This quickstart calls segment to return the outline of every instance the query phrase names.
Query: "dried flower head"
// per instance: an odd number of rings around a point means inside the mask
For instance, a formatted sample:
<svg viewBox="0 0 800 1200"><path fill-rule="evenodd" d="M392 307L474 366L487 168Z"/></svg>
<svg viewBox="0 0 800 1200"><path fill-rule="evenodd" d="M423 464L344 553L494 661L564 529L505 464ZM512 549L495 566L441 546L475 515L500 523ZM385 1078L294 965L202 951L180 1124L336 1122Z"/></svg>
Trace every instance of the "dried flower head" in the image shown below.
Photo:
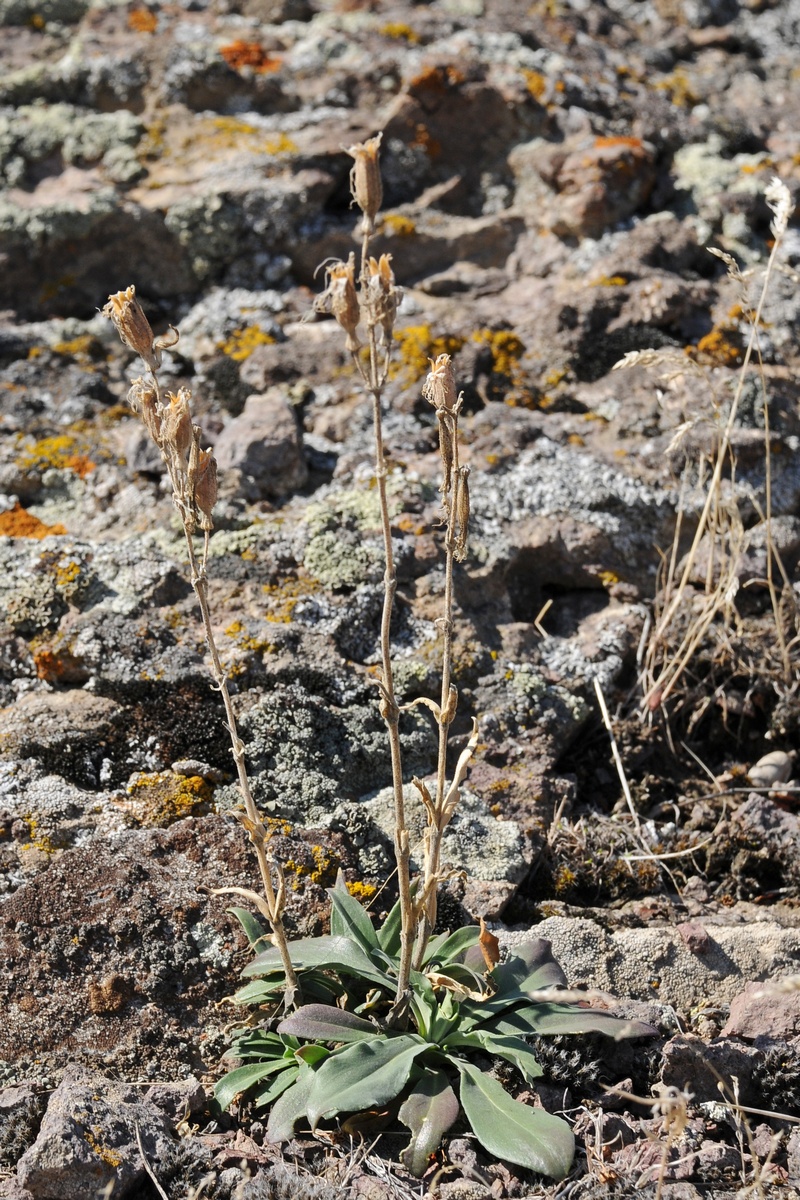
<svg viewBox="0 0 800 1200"><path fill-rule="evenodd" d="M194 500L200 515L200 528L209 532L213 527L211 516L217 497L217 466L213 453L209 450L199 450L196 479L194 487Z"/></svg>
<svg viewBox="0 0 800 1200"><path fill-rule="evenodd" d="M123 343L140 355L149 369L154 372L161 366L161 350L156 346L153 332L141 306L136 298L134 285L130 285L125 291L120 291L110 296L101 313L113 322Z"/></svg>
<svg viewBox="0 0 800 1200"><path fill-rule="evenodd" d="M381 340L384 345L390 341L398 307L402 299L402 290L396 287L394 274L391 267L391 254L382 254L377 261L373 256L367 260L364 287L364 304L367 325L371 328L377 325L381 327Z"/></svg>
<svg viewBox="0 0 800 1200"><path fill-rule="evenodd" d="M133 381L128 393L128 402L135 413L141 417L144 425L155 443L161 448L162 442L162 421L163 411L159 402L155 386L151 383L139 377Z"/></svg>
<svg viewBox="0 0 800 1200"><path fill-rule="evenodd" d="M451 357L447 354L441 354L435 360L430 359L431 368L422 390L422 395L438 410L456 411L459 403Z"/></svg>
<svg viewBox="0 0 800 1200"><path fill-rule="evenodd" d="M326 266L327 286L314 303L315 310L319 312L330 312L347 334L346 346L349 351L354 352L358 350L360 345L356 332L360 317L359 303L355 285L355 256L351 253L347 262L337 260Z"/></svg>
<svg viewBox="0 0 800 1200"><path fill-rule="evenodd" d="M162 429L162 441L165 449L176 455L181 464L186 464L193 440L193 431L190 406L191 391L182 387L177 394L167 392L166 397L170 404L163 410Z"/></svg>
<svg viewBox="0 0 800 1200"><path fill-rule="evenodd" d="M374 227L374 219L381 206L382 198L382 185L379 164L379 150L383 133L378 134L362 143L358 143L343 149L355 160L350 175L350 184L352 197L364 214L363 227L365 233L371 234Z"/></svg>

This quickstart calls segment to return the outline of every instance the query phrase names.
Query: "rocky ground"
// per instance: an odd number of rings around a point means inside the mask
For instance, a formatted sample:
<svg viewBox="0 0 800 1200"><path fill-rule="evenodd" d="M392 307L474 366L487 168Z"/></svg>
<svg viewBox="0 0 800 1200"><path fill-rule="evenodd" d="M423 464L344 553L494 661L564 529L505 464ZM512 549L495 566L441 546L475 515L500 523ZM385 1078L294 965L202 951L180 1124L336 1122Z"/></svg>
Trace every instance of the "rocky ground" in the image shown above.
<svg viewBox="0 0 800 1200"><path fill-rule="evenodd" d="M737 470L723 480L713 539L702 542L666 647L653 649L653 619L676 531L678 567L697 527L720 429L736 392L772 237L765 188L774 175L800 194L800 5L759 0L433 0L197 0L149 6L103 0L0 0L0 958L0 1195L24 1200L157 1195L145 1157L170 1200L309 1196L488 1198L653 1195L666 1147L663 1200L800 1194L800 918L800 822L792 779L800 713L795 662L800 546L798 348L800 233L790 222L757 329L763 367L746 369L731 435ZM655 1024L659 1038L628 1045L587 1038L542 1040L543 1104L573 1120L580 1150L572 1176L558 1186L489 1161L468 1137L453 1137L422 1183L402 1174L392 1134L371 1148L299 1139L284 1151L265 1143L261 1113L214 1116L207 1104L235 1014L225 1003L248 956L219 886L253 886L256 870L238 824L227 729L210 681L181 538L157 456L124 400L136 364L97 309L131 282L158 332L177 324L182 340L165 359L165 382L188 386L222 473L211 559L213 619L234 685L254 785L291 883L291 933L321 933L336 872L379 911L391 900L389 757L376 701L382 562L369 413L333 320L309 321L321 261L358 248L345 147L383 129L384 200L374 251L390 253L404 294L385 406L399 591L394 631L397 682L405 698L436 693L442 569L435 420L419 393L430 355L452 353L466 408L463 455L473 471L470 553L456 575L457 751L477 715L482 739L445 852L454 872L441 907L446 924L484 916L507 942L531 927L551 941L572 985L614 994L622 1011ZM670 694L648 687L727 569L723 601L696 638ZM407 777L432 771L434 726L409 715L402 730ZM681 1132L639 1101L659 1083L693 1093ZM595 685L609 706L631 799L625 800ZM648 348L660 359L611 372L623 355ZM768 531L784 571L770 600ZM744 277L733 280L708 244L733 256Z"/></svg>

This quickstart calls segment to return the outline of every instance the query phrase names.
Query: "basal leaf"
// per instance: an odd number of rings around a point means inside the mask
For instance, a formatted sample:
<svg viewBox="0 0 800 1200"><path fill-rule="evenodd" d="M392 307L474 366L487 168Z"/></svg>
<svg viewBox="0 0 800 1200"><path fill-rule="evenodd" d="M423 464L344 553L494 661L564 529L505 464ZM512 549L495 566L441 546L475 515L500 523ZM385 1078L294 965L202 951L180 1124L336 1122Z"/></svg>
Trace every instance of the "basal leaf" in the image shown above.
<svg viewBox="0 0 800 1200"><path fill-rule="evenodd" d="M380 945L369 915L359 901L344 888L335 887L327 890L331 900L331 935L350 938L359 944L367 953Z"/></svg>
<svg viewBox="0 0 800 1200"><path fill-rule="evenodd" d="M298 1079L299 1071L299 1066L288 1066L285 1070L277 1075L266 1087L254 1089L252 1096L252 1102L255 1108L264 1108L271 1104Z"/></svg>
<svg viewBox="0 0 800 1200"><path fill-rule="evenodd" d="M243 930L251 947L257 947L260 942L263 949L270 944L268 932L250 911L239 907L234 907L225 910L237 919Z"/></svg>
<svg viewBox="0 0 800 1200"><path fill-rule="evenodd" d="M248 1064L228 1072L214 1087L214 1098L223 1110L229 1106L237 1095L247 1090L254 1084L280 1071L287 1069L291 1064L286 1060L282 1058L266 1062Z"/></svg>
<svg viewBox="0 0 800 1200"><path fill-rule="evenodd" d="M484 1030L477 1030L476 1033L487 1053L493 1054L511 1063L518 1069L527 1083L532 1084L534 1080L542 1076L543 1070L538 1061L533 1050L521 1037L494 1035Z"/></svg>
<svg viewBox="0 0 800 1200"><path fill-rule="evenodd" d="M302 1062L296 1082L279 1097L273 1106L268 1121L266 1135L270 1142L282 1142L293 1138L296 1122L306 1114L309 1095L315 1079L315 1073L313 1068Z"/></svg>
<svg viewBox="0 0 800 1200"><path fill-rule="evenodd" d="M399 955L401 947L401 910L399 899L393 906L383 924L377 932L380 948L388 955L395 957Z"/></svg>
<svg viewBox="0 0 800 1200"><path fill-rule="evenodd" d="M375 965L361 946L348 937L340 936L298 939L290 944L292 963L297 970L312 968L335 970L339 974L354 975L385 989L393 989L393 980ZM275 970L281 964L278 949L274 947L258 956L242 970L242 976L255 976Z"/></svg>
<svg viewBox="0 0 800 1200"><path fill-rule="evenodd" d="M282 1021L278 1027L278 1033L287 1033L310 1040L345 1043L374 1039L377 1032L375 1026L370 1022L336 1007L316 1004L309 1004L301 1007Z"/></svg>
<svg viewBox="0 0 800 1200"><path fill-rule="evenodd" d="M444 1134L454 1124L459 1112L459 1102L443 1071L426 1069L400 1108L398 1114L399 1120L412 1131L411 1141L400 1157L407 1170L418 1178L423 1175L430 1157L438 1147Z"/></svg>
<svg viewBox="0 0 800 1200"><path fill-rule="evenodd" d="M513 948L513 952L507 961L494 968L491 975L499 995L509 992L519 991L527 993L551 987L567 987L567 981L563 971L552 955L551 943L545 939L534 939Z"/></svg>
<svg viewBox="0 0 800 1200"><path fill-rule="evenodd" d="M395 1098L407 1083L415 1059L430 1047L423 1039L413 1034L403 1034L395 1037L380 1037L348 1046L330 1056L316 1072L308 1103L307 1111L313 1130L321 1119L335 1115L340 1112L356 1112L386 1103Z"/></svg>
<svg viewBox="0 0 800 1200"><path fill-rule="evenodd" d="M273 980L256 980L239 989L232 997L234 1003L242 1005L249 1004L256 1004L264 1000L274 999L276 994L283 990L285 984L285 980L282 976Z"/></svg>
<svg viewBox="0 0 800 1200"><path fill-rule="evenodd" d="M560 1181L569 1173L574 1156L574 1137L567 1123L541 1109L535 1109L511 1098L499 1082L466 1062L454 1060L461 1075L460 1097L463 1108L477 1139L488 1152L499 1159L517 1164Z"/></svg>
<svg viewBox="0 0 800 1200"><path fill-rule="evenodd" d="M608 1013L572 1003L559 1004L544 1001L520 1006L483 1023L482 1028L494 1034L517 1034L521 1036L536 1034L548 1035L599 1032L616 1039L657 1035L657 1030L647 1023L618 1017Z"/></svg>
<svg viewBox="0 0 800 1200"><path fill-rule="evenodd" d="M467 926L456 930L445 938L432 953L426 953L425 963L436 961L442 964L448 964L454 960L459 960L466 951L477 944L480 936L480 926Z"/></svg>

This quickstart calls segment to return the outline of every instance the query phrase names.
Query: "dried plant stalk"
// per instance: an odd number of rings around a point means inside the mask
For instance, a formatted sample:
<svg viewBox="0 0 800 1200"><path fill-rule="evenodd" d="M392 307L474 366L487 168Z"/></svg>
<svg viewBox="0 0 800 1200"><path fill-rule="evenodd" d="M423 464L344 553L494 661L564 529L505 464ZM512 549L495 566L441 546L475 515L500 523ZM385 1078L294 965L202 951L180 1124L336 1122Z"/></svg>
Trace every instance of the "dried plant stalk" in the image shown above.
<svg viewBox="0 0 800 1200"><path fill-rule="evenodd" d="M216 465L212 452L200 449L201 429L192 422L189 389L180 389L177 394L162 391L158 376L162 350L178 343L178 331L172 328L170 338L155 339L132 286L111 296L102 312L113 322L123 342L141 356L148 371L147 377L134 380L127 398L162 454L172 488L173 500L184 529L192 585L199 604L206 643L211 661L211 673L223 701L244 809L239 818L255 848L264 894L247 893L270 924L274 942L279 950L286 979L284 1002L287 1008L293 1007L299 997L298 980L291 961L283 920L285 905L285 885L281 865L274 860L269 848L269 834L255 805L246 769L244 745L241 740L227 680L214 635L209 604L207 566L213 507L217 496ZM199 530L203 538L201 554L196 553L194 538ZM243 890L222 888L220 892Z"/></svg>
<svg viewBox="0 0 800 1200"><path fill-rule="evenodd" d="M393 329L401 294L395 283L390 256L370 257L370 242L382 196L378 158L381 134L346 150L355 159L350 179L353 199L363 212L360 268L357 284L354 255L326 266L327 286L315 303L315 310L332 314L342 328L355 365L372 400L376 475L385 558L384 591L380 638L381 664L381 711L390 743L395 816L394 843L401 914L401 946L396 997L388 1019L389 1025L406 1025L410 971L420 965L436 919L436 890L441 877L441 838L458 802L461 784L477 741L476 725L448 789L446 777L447 736L456 710L457 694L451 682L452 652L453 565L466 555L469 514L469 468L460 464L458 454L458 418L461 408L449 356L443 354L434 362L423 393L433 404L439 425L442 472L441 489L445 514L445 592L441 624L443 636L441 703L426 699L401 707L396 696L391 656L391 622L397 587L387 490L387 470L383 435L382 398L388 372ZM410 877L410 845L406 816L399 725L401 713L414 707L421 702L432 710L439 726L436 798L416 779L427 813L422 879L413 896ZM367 327L367 356L360 355L359 323Z"/></svg>

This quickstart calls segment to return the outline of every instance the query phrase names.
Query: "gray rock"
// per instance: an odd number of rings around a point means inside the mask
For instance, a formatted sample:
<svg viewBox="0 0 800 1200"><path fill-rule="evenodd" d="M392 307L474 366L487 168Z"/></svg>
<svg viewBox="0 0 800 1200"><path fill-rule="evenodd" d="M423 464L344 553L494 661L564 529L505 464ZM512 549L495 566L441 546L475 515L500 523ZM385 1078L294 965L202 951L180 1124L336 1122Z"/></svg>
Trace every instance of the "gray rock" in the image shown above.
<svg viewBox="0 0 800 1200"><path fill-rule="evenodd" d="M692 952L675 928L620 929L612 932L593 921L577 918L549 917L535 927L535 936L549 939L571 985L598 989L622 996L657 1000L687 1014L698 1004L727 1005L741 992L744 981L772 979L778 971L787 974L800 971L800 930L784 928L772 921L727 926L705 922L710 944L702 956Z"/></svg>
<svg viewBox="0 0 800 1200"><path fill-rule="evenodd" d="M36 1143L20 1158L17 1170L19 1182L39 1200L72 1200L78 1194L93 1194L110 1185L122 1192L145 1178L145 1170L137 1143L137 1129L150 1163L170 1152L172 1142L168 1122L155 1106L142 1100L136 1089L113 1081L87 1069L73 1066L68 1069L49 1102Z"/></svg>
<svg viewBox="0 0 800 1200"><path fill-rule="evenodd" d="M297 422L289 404L277 388L263 395L252 395L247 399L243 413L226 426L216 441L215 455L220 473L233 470L238 473L241 488L250 500L286 495L302 486L308 476Z"/></svg>

